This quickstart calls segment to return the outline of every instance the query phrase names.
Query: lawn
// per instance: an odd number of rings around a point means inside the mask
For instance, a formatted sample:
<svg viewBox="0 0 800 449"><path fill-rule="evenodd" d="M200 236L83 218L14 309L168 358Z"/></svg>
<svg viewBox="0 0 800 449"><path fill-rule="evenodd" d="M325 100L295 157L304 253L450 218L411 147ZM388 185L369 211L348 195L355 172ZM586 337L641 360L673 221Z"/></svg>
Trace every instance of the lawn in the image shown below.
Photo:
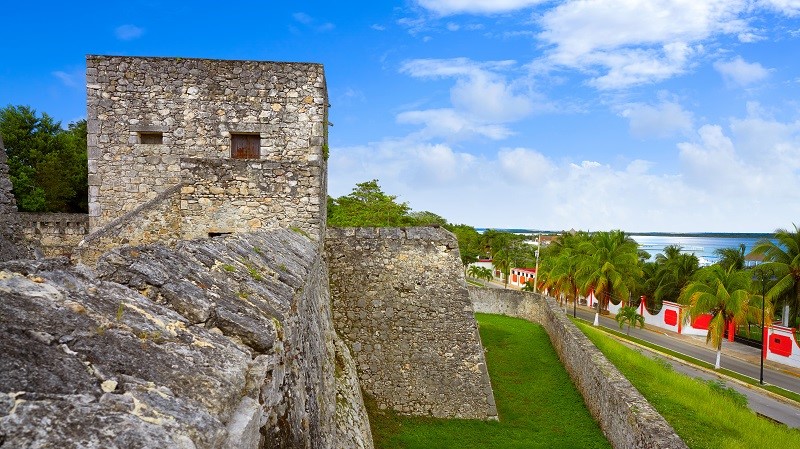
<svg viewBox="0 0 800 449"><path fill-rule="evenodd" d="M653 359L623 345L605 333L581 322L578 326L665 418L688 445L694 449L711 448L715 449L800 448L800 431L780 425L759 417L746 406L739 394L717 383L709 384L674 371L668 363Z"/></svg>
<svg viewBox="0 0 800 449"><path fill-rule="evenodd" d="M561 448L610 448L609 444L584 405L582 398L569 379L554 350L544 329L539 325L520 319L496 315L476 314L483 344L487 350L486 358L501 421L451 420L399 416L391 412L379 411L367 397L367 402L375 445L377 449L450 448L464 449Z"/></svg>

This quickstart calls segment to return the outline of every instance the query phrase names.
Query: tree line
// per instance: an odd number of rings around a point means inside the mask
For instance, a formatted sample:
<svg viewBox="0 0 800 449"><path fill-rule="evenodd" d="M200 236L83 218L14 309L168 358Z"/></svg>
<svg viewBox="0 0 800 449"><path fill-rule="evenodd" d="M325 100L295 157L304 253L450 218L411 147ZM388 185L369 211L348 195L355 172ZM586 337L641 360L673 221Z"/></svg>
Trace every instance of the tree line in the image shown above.
<svg viewBox="0 0 800 449"><path fill-rule="evenodd" d="M744 246L716 250L720 261L710 266L700 268L697 256L681 252L680 246L669 246L651 262L646 261L651 257L638 249L638 245L630 236L619 230L591 233L581 232L561 234L553 244L543 250L538 281L540 288L547 289L551 296L567 301L577 301L580 297L594 294L599 304L597 314L607 311L609 302L635 308L642 297L646 298L645 305L651 313L658 313L664 300L669 300L687 306L685 319L693 320L706 313L711 316L708 339L717 349L717 369L725 330L730 323L737 325L753 323L761 324L762 306L771 322L777 305L788 305L790 309L789 324L797 327L800 304L800 228L794 225L794 230L778 229L773 236L777 243L767 238L757 242L751 253L764 256L764 262L753 269L745 267ZM626 311L629 322L637 318Z"/></svg>
<svg viewBox="0 0 800 449"><path fill-rule="evenodd" d="M84 213L88 211L88 201L87 128L85 119L70 124L65 128L46 113L39 114L28 106L10 106L0 109L0 130L8 161L10 179L19 210L31 212L63 212Z"/></svg>

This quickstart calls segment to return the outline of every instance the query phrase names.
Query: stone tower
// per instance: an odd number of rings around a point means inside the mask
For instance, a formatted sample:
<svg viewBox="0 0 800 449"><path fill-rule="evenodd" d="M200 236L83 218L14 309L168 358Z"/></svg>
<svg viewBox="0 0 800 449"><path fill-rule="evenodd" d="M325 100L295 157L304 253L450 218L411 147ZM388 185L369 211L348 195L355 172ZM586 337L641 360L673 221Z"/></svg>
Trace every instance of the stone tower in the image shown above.
<svg viewBox="0 0 800 449"><path fill-rule="evenodd" d="M182 239L268 228L298 228L320 241L325 226L327 93L323 68L321 64L148 57L87 56L87 71L90 233L112 224L134 223L134 229L126 229L126 243L147 243L157 240Z"/></svg>

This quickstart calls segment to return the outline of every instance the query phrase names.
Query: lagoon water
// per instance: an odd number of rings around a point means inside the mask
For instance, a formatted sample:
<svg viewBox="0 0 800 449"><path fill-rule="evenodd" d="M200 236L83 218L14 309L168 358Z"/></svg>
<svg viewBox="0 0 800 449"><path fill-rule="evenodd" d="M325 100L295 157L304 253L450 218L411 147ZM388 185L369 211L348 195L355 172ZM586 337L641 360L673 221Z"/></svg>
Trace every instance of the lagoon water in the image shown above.
<svg viewBox="0 0 800 449"><path fill-rule="evenodd" d="M631 234L632 238L638 243L641 249L649 252L652 261L658 253L662 253L665 246L676 245L681 247L683 253L691 253L697 255L701 265L708 265L716 262L720 259L713 251L724 248L739 248L740 244L745 244L745 254L748 254L759 240L772 238L774 234L715 234L694 234L690 235L676 234Z"/></svg>
<svg viewBox="0 0 800 449"><path fill-rule="evenodd" d="M739 248L740 244L745 244L745 254L748 254L759 240L770 239L775 242L773 233L739 233L735 234L723 233L707 233L685 234L661 233L630 233L629 235L638 243L641 249L648 252L651 256L650 261L655 260L656 255L662 253L664 248L671 245L681 246L683 253L691 253L697 256L702 267L714 263L720 259L713 251L724 248ZM524 234L536 234L540 232L524 229L500 229L498 230ZM555 232L548 232L542 231L542 234L558 234ZM484 232L485 228L476 228L480 232Z"/></svg>

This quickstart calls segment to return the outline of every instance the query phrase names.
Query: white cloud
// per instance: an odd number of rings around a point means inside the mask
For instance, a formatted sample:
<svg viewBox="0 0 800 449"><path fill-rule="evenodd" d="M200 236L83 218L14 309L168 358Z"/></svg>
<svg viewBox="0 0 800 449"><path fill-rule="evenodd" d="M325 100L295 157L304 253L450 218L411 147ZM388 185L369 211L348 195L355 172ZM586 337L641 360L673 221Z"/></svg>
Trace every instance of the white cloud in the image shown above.
<svg viewBox="0 0 800 449"><path fill-rule="evenodd" d="M145 29L130 24L126 24L120 26L115 29L115 34L118 39L126 41L132 40L141 37L144 33Z"/></svg>
<svg viewBox="0 0 800 449"><path fill-rule="evenodd" d="M769 117L756 105L750 105L748 117L731 120L728 133L721 125L705 124L699 128L691 141L682 142L676 148L681 160L680 170L673 173L658 173L655 162L639 159L617 167L606 161L555 159L531 148L503 148L493 155L475 156L457 150L446 144L414 141L414 136L371 143L360 147L332 148L330 163L330 195L337 196L347 194L357 182L377 178L387 192L397 195L417 210L432 210L451 221L490 227L527 227L558 230L571 228L595 230L621 228L630 231L698 231L767 232L797 220L795 204L800 204L800 122L782 122Z"/></svg>
<svg viewBox="0 0 800 449"><path fill-rule="evenodd" d="M759 3L766 8L774 10L790 17L794 17L800 15L800 0L761 0Z"/></svg>
<svg viewBox="0 0 800 449"><path fill-rule="evenodd" d="M417 3L424 8L443 16L457 14L494 14L508 12L531 7L546 1L547 0L417 0Z"/></svg>
<svg viewBox="0 0 800 449"><path fill-rule="evenodd" d="M456 23L450 22L449 21L446 26L449 31L457 31L460 29L460 25Z"/></svg>
<svg viewBox="0 0 800 449"><path fill-rule="evenodd" d="M466 120L481 123L494 124L519 120L533 111L533 102L527 93L509 83L498 72L515 66L515 61L498 61L479 63L465 58L445 59L421 59L405 62L400 71L419 78L456 78L456 82L450 91L450 99L456 111L467 116Z"/></svg>
<svg viewBox="0 0 800 449"><path fill-rule="evenodd" d="M638 103L625 104L620 111L620 115L629 120L629 128L632 135L638 138L646 138L651 137L664 138L673 136L677 134L687 134L692 131L693 118L692 113L683 109L679 103L665 100L657 104L653 105Z"/></svg>
<svg viewBox="0 0 800 449"><path fill-rule="evenodd" d="M718 61L714 63L714 68L721 74L727 85L737 87L745 87L766 79L769 75L769 70L765 68L759 63L749 63L743 60L740 55L732 60L724 62Z"/></svg>
<svg viewBox="0 0 800 449"><path fill-rule="evenodd" d="M552 64L586 70L598 69L606 73L592 79L591 83L600 89L615 89L662 80L683 73L695 56L703 53L702 41L718 34L742 33L748 29L747 23L737 16L747 6L745 1L731 0L681 0L677 1L597 0L568 1L544 13L540 21L543 30L538 37L551 46L546 59Z"/></svg>
<svg viewBox="0 0 800 449"><path fill-rule="evenodd" d="M62 82L65 86L70 87L74 87L78 85L78 82L73 74L71 74L61 71L56 71L51 73Z"/></svg>
<svg viewBox="0 0 800 449"><path fill-rule="evenodd" d="M386 27L382 25L376 24L374 24L369 27L372 29L378 31L385 31L386 29Z"/></svg>
<svg viewBox="0 0 800 449"><path fill-rule="evenodd" d="M408 111L398 114L397 119L398 123L407 124L423 125L423 129L414 134L425 140L436 138L446 139L452 141L464 140L478 136L483 136L493 140L501 140L512 134L510 130L503 125L481 123L458 113L453 109L447 108L443 109L435 109Z"/></svg>
<svg viewBox="0 0 800 449"><path fill-rule="evenodd" d="M299 23L315 31L320 32L325 32L333 30L335 27L335 25L329 22L324 22L320 23L317 19L303 12L298 12L293 14L292 13L292 17Z"/></svg>

